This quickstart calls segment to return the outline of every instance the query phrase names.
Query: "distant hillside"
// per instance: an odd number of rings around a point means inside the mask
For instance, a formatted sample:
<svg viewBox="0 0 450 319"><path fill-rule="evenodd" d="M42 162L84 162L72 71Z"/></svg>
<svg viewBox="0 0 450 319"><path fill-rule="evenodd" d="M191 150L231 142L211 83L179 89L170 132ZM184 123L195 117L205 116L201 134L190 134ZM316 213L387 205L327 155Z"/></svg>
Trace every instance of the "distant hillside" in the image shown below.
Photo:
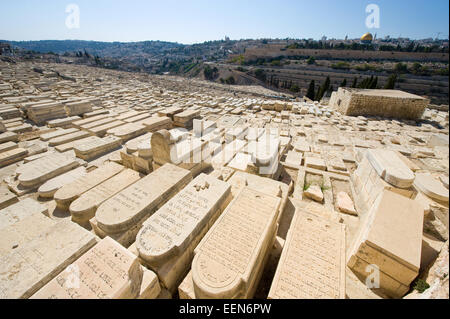
<svg viewBox="0 0 450 319"><path fill-rule="evenodd" d="M149 41L128 43L116 42L80 41L82 40L43 40L39 41L7 41L14 47L18 47L27 50L43 53L54 52L52 53L63 54L67 52L82 52L86 51L91 54L103 57L111 57L118 58L138 54L157 55L175 49L184 47L184 45L176 43L159 41Z"/></svg>

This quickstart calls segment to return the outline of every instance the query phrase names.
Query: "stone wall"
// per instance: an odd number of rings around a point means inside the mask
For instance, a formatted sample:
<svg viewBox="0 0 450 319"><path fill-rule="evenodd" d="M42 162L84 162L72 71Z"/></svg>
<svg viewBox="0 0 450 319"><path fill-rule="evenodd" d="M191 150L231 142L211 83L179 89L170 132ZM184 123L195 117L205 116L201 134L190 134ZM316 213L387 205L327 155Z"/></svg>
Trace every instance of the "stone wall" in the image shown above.
<svg viewBox="0 0 450 319"><path fill-rule="evenodd" d="M389 118L408 119L413 120L421 118L429 102L429 100L419 96L396 90L374 90L339 88L339 90L333 94L329 105L341 113L346 115L355 116L380 116Z"/></svg>

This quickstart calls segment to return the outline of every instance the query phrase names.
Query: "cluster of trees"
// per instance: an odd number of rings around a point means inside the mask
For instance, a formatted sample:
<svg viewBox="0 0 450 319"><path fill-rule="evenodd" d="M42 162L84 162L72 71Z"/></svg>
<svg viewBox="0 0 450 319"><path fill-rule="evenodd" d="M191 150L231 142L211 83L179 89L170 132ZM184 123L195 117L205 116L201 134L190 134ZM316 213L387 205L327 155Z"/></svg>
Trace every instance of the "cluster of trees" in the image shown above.
<svg viewBox="0 0 450 319"><path fill-rule="evenodd" d="M331 84L330 77L328 76L322 85L316 90L315 82L313 79L310 83L306 95L310 99L316 101L320 101L325 95L330 93L333 91L333 87ZM351 88L372 89L378 89L382 88L378 86L378 77L371 76L362 80L359 84L356 76L352 83ZM394 89L395 85L398 80L398 75L394 72L388 79L388 80L382 89ZM347 81L348 80L344 79L338 87L347 87Z"/></svg>
<svg viewBox="0 0 450 319"><path fill-rule="evenodd" d="M323 84L318 88L318 89L316 93L315 85L315 81L313 80L311 81L306 94L307 97L312 100L319 101L322 99L327 92L332 92L333 90L333 86L331 85L331 81L329 76L327 76L327 77Z"/></svg>
<svg viewBox="0 0 450 319"><path fill-rule="evenodd" d="M229 76L229 77L225 79L221 78L220 77L220 82L223 84L233 85L236 84L236 81L234 77L233 76Z"/></svg>
<svg viewBox="0 0 450 319"><path fill-rule="evenodd" d="M204 69L204 75L205 79L212 81L216 79L218 76L218 71L217 67L211 68L208 64Z"/></svg>

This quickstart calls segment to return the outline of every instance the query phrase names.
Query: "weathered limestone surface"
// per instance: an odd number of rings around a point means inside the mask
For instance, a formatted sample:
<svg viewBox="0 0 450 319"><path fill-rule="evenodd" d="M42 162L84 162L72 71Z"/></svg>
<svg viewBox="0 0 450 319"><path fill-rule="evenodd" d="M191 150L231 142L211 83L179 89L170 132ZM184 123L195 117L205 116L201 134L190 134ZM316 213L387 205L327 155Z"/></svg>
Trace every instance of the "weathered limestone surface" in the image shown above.
<svg viewBox="0 0 450 319"><path fill-rule="evenodd" d="M20 184L26 187L32 187L37 186L61 174L66 172L79 166L80 164L74 157L67 154L54 153L29 163L23 165L20 169L20 174L18 178Z"/></svg>
<svg viewBox="0 0 450 319"><path fill-rule="evenodd" d="M71 203L81 195L97 185L98 185L108 179L125 169L122 165L112 162L110 162L81 177L70 183L65 185L54 194L54 198L59 208L68 209Z"/></svg>
<svg viewBox="0 0 450 319"><path fill-rule="evenodd" d="M43 214L47 214L47 208L43 205L29 198L17 203L1 211L0 212L0 235L2 239L0 242L0 255L4 255L22 246L31 241L47 229L57 223Z"/></svg>
<svg viewBox="0 0 450 319"><path fill-rule="evenodd" d="M32 296L31 299L130 299L138 297L143 279L143 271L137 257L111 238L106 237L77 260ZM79 274L79 278L73 277Z"/></svg>
<svg viewBox="0 0 450 319"><path fill-rule="evenodd" d="M88 132L84 131L78 131L76 132L58 137L53 138L48 141L50 146L56 146L67 143L84 138L88 137L90 135Z"/></svg>
<svg viewBox="0 0 450 319"><path fill-rule="evenodd" d="M339 88L337 92L334 92L329 104L331 106L343 114L355 116L362 115L370 115L388 117L403 119L418 119L422 117L426 107L429 103L429 100L419 96L401 91L395 90L371 90L359 89Z"/></svg>
<svg viewBox="0 0 450 319"><path fill-rule="evenodd" d="M86 174L86 170L85 167L79 167L49 180L39 187L38 192L40 197L47 198L52 198L56 191L65 185L70 183Z"/></svg>
<svg viewBox="0 0 450 319"><path fill-rule="evenodd" d="M7 299L28 298L41 288L94 245L96 242L94 235L81 227L70 221L63 221L56 224L45 231L38 237L22 246L0 257L0 298Z"/></svg>
<svg viewBox="0 0 450 319"><path fill-rule="evenodd" d="M380 288L388 295L400 299L409 289L409 285L416 277L420 269L423 225L423 210L416 202L388 190L384 190L377 199L368 215L365 224L361 227L360 232L349 254L348 267L364 279L369 275L365 270L368 265L376 265L380 271Z"/></svg>
<svg viewBox="0 0 450 319"><path fill-rule="evenodd" d="M95 136L91 136L82 143L77 144L74 146L74 150L77 157L86 160L90 160L105 154L119 147L121 143L121 139L117 137L113 136L109 136L102 138Z"/></svg>
<svg viewBox="0 0 450 319"><path fill-rule="evenodd" d="M144 222L143 226L136 237L136 247L140 256L148 266L156 272L160 280L169 291L174 291L189 269L195 247L223 210L231 199L231 187L226 183L208 175L201 174L192 181L181 191Z"/></svg>
<svg viewBox="0 0 450 319"><path fill-rule="evenodd" d="M297 211L294 216L282 252L269 294L269 298L276 299L345 299L345 273L346 269L345 248L345 226L307 212Z"/></svg>
<svg viewBox="0 0 450 319"><path fill-rule="evenodd" d="M130 169L126 169L107 180L87 191L74 201L71 204L69 208L73 220L77 222L86 222L94 216L96 211L100 204L126 187L139 180L139 173Z"/></svg>
<svg viewBox="0 0 450 319"><path fill-rule="evenodd" d="M414 183L415 186L426 195L430 197L439 201L445 202L449 202L449 193L448 189L444 187L443 183L434 178L431 174L427 173L416 173L416 177Z"/></svg>
<svg viewBox="0 0 450 319"><path fill-rule="evenodd" d="M195 255L192 265L192 274L196 298L251 298L257 284L269 250L275 237L277 226L276 219L279 206L281 201L279 197L271 196L253 189L246 187L237 196L205 236L195 250Z"/></svg>
<svg viewBox="0 0 450 319"><path fill-rule="evenodd" d="M380 177L384 179L387 182L397 187L402 188L406 188L410 187L413 183L415 177L413 172L400 160L395 152L387 150L379 149L371 149L366 151L367 157L370 163L374 168Z"/></svg>
<svg viewBox="0 0 450 319"><path fill-rule="evenodd" d="M142 179L121 191L103 203L97 210L95 218L99 228L107 234L112 233L112 234L124 232L136 225L141 223L150 216L162 205L166 202L192 180L192 176L190 172L184 169L175 166L171 164L166 164Z"/></svg>

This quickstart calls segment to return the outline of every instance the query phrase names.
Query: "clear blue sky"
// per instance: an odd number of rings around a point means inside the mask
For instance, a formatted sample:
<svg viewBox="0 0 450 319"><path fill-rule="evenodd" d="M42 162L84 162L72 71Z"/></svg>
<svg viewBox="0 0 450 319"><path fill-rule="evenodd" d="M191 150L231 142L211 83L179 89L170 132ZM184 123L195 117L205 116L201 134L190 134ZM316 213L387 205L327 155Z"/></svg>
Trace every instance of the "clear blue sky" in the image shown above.
<svg viewBox="0 0 450 319"><path fill-rule="evenodd" d="M126 1L104 0L1 0L0 5L0 39L11 40L58 40L71 39L126 42L149 40L163 40L188 44L212 40L222 39L227 35L232 39L255 38L313 38L318 39L325 35L329 38L343 38L347 35L351 38L356 38L368 31L383 36L419 38L436 37L438 32L442 32L440 38L448 38L449 20L449 0L280 0L276 1L260 0L158 0L130 0ZM380 29L368 29L364 23L368 14L364 11L370 2L380 6ZM65 22L68 15L65 10L69 3L76 3L80 9L80 29L67 29Z"/></svg>

